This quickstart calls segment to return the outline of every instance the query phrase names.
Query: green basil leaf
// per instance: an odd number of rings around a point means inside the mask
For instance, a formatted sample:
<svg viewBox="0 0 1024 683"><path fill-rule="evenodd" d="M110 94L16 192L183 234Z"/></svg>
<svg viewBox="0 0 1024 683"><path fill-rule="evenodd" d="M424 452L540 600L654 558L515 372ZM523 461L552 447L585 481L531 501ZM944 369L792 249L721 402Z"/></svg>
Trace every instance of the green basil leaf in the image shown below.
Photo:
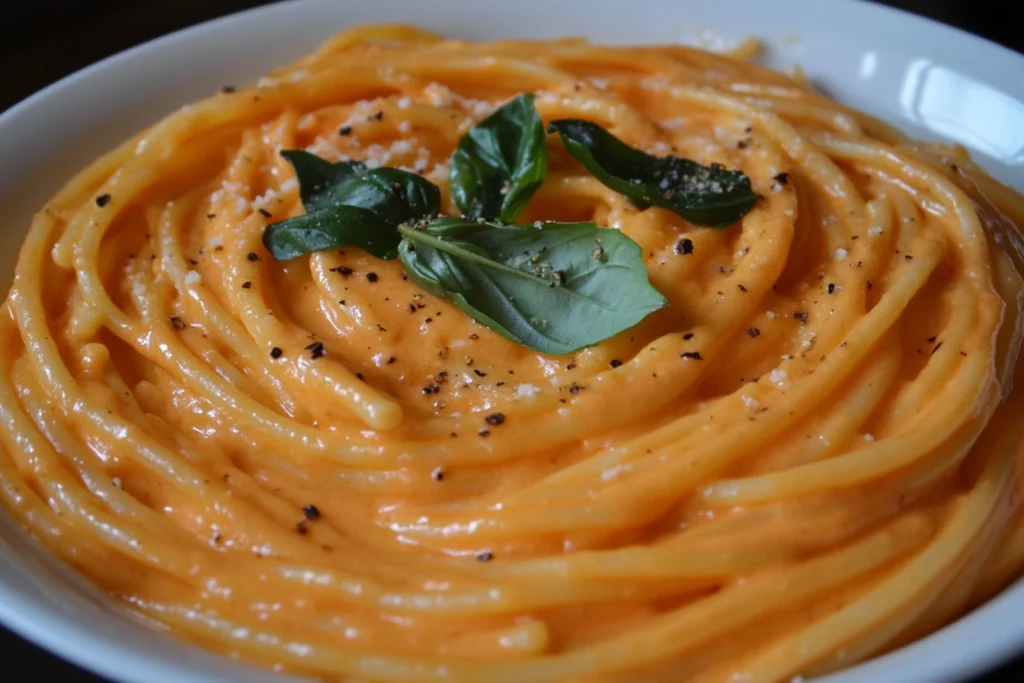
<svg viewBox="0 0 1024 683"><path fill-rule="evenodd" d="M365 166L359 162L348 162L332 163L306 151L305 150L284 150L280 153L294 168L299 185L301 201L308 212L330 203L324 196L328 190L353 174L365 170Z"/></svg>
<svg viewBox="0 0 1024 683"><path fill-rule="evenodd" d="M396 257L401 238L394 225L386 221L374 212L364 208L342 205L323 208L268 226L263 233L263 243L277 261L291 260L311 252L329 250L347 246L356 246L379 258L392 259Z"/></svg>
<svg viewBox="0 0 1024 683"><path fill-rule="evenodd" d="M534 94L521 94L504 105L463 135L451 160L450 177L450 190L456 203L465 215L511 222L518 216L543 180L547 170L547 152L543 124L534 104Z"/></svg>
<svg viewBox="0 0 1024 683"><path fill-rule="evenodd" d="M395 168L383 167L353 174L326 190L320 201L322 205L338 205L355 206L372 211L394 227L399 224L436 216L440 209L440 190L429 181L416 174Z"/></svg>
<svg viewBox="0 0 1024 683"><path fill-rule="evenodd" d="M380 258L395 259L401 238L396 229L400 223L415 221L436 216L440 208L440 191L436 186L418 175L393 168L368 169L359 162L332 164L304 151L290 150L281 153L294 165L300 185L300 194L307 214L267 226L262 240L276 260L289 260L311 252L350 246L359 247Z"/></svg>
<svg viewBox="0 0 1024 683"><path fill-rule="evenodd" d="M666 305L666 299L650 284L639 245L618 230L598 228L594 223L547 223L539 228L480 222L466 219L440 218L420 228L403 225L398 228L404 238L398 253L412 281L437 296L448 298L475 319L500 334L526 347L553 355L566 354L601 341L635 325L652 312Z"/></svg>
<svg viewBox="0 0 1024 683"><path fill-rule="evenodd" d="M606 186L619 192L643 207L653 205L669 209L693 224L721 229L730 226L748 213L759 199L752 190L749 178L743 172L726 170L717 164L705 166L694 161L674 156L654 157L631 147L593 122L576 119L564 119L551 122L547 132L557 132L570 155L578 160Z"/></svg>

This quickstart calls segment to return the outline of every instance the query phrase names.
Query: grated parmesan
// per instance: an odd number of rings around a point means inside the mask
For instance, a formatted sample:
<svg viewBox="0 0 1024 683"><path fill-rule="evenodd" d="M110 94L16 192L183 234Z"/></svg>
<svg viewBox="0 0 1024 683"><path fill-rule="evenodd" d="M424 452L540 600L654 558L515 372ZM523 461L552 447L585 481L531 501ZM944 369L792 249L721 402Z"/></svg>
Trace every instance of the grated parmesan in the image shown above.
<svg viewBox="0 0 1024 683"><path fill-rule="evenodd" d="M540 388L534 385L528 383L518 384L516 390L517 396L521 398L526 398L531 397L540 392Z"/></svg>

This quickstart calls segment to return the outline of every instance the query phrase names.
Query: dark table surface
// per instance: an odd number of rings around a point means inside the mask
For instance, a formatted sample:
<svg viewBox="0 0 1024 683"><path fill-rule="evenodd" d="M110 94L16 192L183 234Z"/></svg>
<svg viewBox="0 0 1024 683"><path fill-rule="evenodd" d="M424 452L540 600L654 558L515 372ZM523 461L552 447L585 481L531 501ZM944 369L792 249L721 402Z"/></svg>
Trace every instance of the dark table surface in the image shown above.
<svg viewBox="0 0 1024 683"><path fill-rule="evenodd" d="M0 73L4 73L4 87L0 92L0 112L41 88L95 61L156 37L212 18L267 3L239 0L108 0L101 3L86 2L54 4L32 0L0 0ZM1024 34L994 0L886 0L883 4L901 8L951 24L1024 53ZM33 681L59 681L63 683L104 683L104 679L93 676L32 645L0 627L0 652L4 655L0 668L0 680L18 683ZM1024 681L1024 659L1024 655L1001 669L971 683L996 683L1000 681Z"/></svg>

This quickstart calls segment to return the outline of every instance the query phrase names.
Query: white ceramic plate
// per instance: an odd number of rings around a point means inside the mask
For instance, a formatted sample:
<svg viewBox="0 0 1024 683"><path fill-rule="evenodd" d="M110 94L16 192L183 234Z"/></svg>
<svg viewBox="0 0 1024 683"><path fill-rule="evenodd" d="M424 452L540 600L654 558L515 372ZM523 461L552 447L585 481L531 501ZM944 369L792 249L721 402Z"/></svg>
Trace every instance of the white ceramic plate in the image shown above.
<svg viewBox="0 0 1024 683"><path fill-rule="evenodd" d="M994 175L1020 189L1024 179L1024 57L960 31L882 7L849 0L631 0L624 2L585 0L518 0L509 3L474 0L301 0L258 9L188 29L115 56L51 86L0 116L0 203L7 217L0 235L0 287L7 291L16 254L31 216L64 181L93 158L178 107L227 85L252 81L270 69L303 55L335 31L360 23L402 20L454 36L478 39L580 35L608 43L685 42L713 46L754 34L767 42L766 63L781 69L800 63L814 82L839 100L879 116L918 136L950 139L965 144ZM214 656L143 627L70 572L42 553L0 512L0 622L67 659L122 683L163 683L233 681L280 683L289 679ZM1024 585L1022 581L973 613L933 635L906 648L827 678L828 683L953 683L990 669L1024 648Z"/></svg>

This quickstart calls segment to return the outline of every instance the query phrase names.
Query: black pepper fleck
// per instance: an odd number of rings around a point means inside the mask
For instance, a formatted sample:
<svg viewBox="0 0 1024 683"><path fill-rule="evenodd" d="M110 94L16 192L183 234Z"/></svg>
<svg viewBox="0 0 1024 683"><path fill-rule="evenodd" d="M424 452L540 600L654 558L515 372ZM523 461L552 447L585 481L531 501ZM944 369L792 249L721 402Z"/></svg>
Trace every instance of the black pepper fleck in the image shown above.
<svg viewBox="0 0 1024 683"><path fill-rule="evenodd" d="M681 255L689 255L693 253L693 241L687 238L683 238L677 242L674 248L675 253Z"/></svg>
<svg viewBox="0 0 1024 683"><path fill-rule="evenodd" d="M316 520L321 517L321 513L315 505L310 504L303 508L303 513L307 520Z"/></svg>
<svg viewBox="0 0 1024 683"><path fill-rule="evenodd" d="M246 281L240 286L244 289L250 289L252 285L251 281Z"/></svg>
<svg viewBox="0 0 1024 683"><path fill-rule="evenodd" d="M432 471L431 476L433 480L438 481L442 481L444 478L444 471L441 467L437 467ZM454 432L451 436L455 436Z"/></svg>
<svg viewBox="0 0 1024 683"><path fill-rule="evenodd" d="M680 357L684 359L703 360L702 356L701 356L700 352L683 352Z"/></svg>
<svg viewBox="0 0 1024 683"><path fill-rule="evenodd" d="M487 373L478 369L474 369L473 371L477 376L482 377L486 377Z"/></svg>
<svg viewBox="0 0 1024 683"><path fill-rule="evenodd" d="M308 527L307 520L304 519L299 521L296 525L296 530L299 535L306 535L308 532Z"/></svg>
<svg viewBox="0 0 1024 683"><path fill-rule="evenodd" d="M619 360L614 359L610 361L610 367L615 368L619 368L622 364L623 363Z"/></svg>
<svg viewBox="0 0 1024 683"><path fill-rule="evenodd" d="M250 262L254 262L258 260L259 256L254 252L249 252L247 256L247 258Z"/></svg>
<svg viewBox="0 0 1024 683"><path fill-rule="evenodd" d="M102 207L106 206L111 200L111 195L107 193L97 196L95 200L97 206Z"/></svg>
<svg viewBox="0 0 1024 683"><path fill-rule="evenodd" d="M280 358L284 354L281 348L275 346L271 349L270 354L271 358L276 359Z"/></svg>
<svg viewBox="0 0 1024 683"><path fill-rule="evenodd" d="M503 413L498 412L487 416L485 420L489 425L496 426L502 425L505 421L505 417Z"/></svg>
<svg viewBox="0 0 1024 683"><path fill-rule="evenodd" d="M490 430L485 428L478 430L478 435L481 437L485 438L489 436L490 434Z"/></svg>
<svg viewBox="0 0 1024 683"><path fill-rule="evenodd" d="M373 283L377 282L379 278L377 274L375 273L371 272L366 275L367 280L372 283Z"/></svg>
<svg viewBox="0 0 1024 683"><path fill-rule="evenodd" d="M476 557L476 559L481 562L490 562L493 558L493 553L490 551L486 551L479 553Z"/></svg>
<svg viewBox="0 0 1024 683"><path fill-rule="evenodd" d="M837 286L833 283L829 283L827 287L828 294L834 294L837 289Z"/></svg>
<svg viewBox="0 0 1024 683"><path fill-rule="evenodd" d="M260 207L258 211L261 215L267 218L273 217L272 216L272 214L264 208Z"/></svg>
<svg viewBox="0 0 1024 683"><path fill-rule="evenodd" d="M807 321L808 317L808 312L796 312L793 314L793 318L803 323Z"/></svg>
<svg viewBox="0 0 1024 683"><path fill-rule="evenodd" d="M389 365L395 363L397 359L393 356L390 356L385 363Z"/></svg>
<svg viewBox="0 0 1024 683"><path fill-rule="evenodd" d="M326 354L323 343L319 341L315 341L305 347L305 350L309 350L311 353L311 359L315 360L322 357Z"/></svg>
<svg viewBox="0 0 1024 683"><path fill-rule="evenodd" d="M694 333L685 333L683 336L683 340L690 340L694 337Z"/></svg>
<svg viewBox="0 0 1024 683"><path fill-rule="evenodd" d="M177 316L171 316L170 321L175 329L181 330L186 328L186 324Z"/></svg>
<svg viewBox="0 0 1024 683"><path fill-rule="evenodd" d="M760 330L755 327L749 327L747 330L748 335L753 338L757 338L760 334Z"/></svg>
<svg viewBox="0 0 1024 683"><path fill-rule="evenodd" d="M582 390L584 388L573 382L569 389L570 393L575 394Z"/></svg>
<svg viewBox="0 0 1024 683"><path fill-rule="evenodd" d="M783 172L775 176L773 179L781 185L786 185L789 180L789 173Z"/></svg>

